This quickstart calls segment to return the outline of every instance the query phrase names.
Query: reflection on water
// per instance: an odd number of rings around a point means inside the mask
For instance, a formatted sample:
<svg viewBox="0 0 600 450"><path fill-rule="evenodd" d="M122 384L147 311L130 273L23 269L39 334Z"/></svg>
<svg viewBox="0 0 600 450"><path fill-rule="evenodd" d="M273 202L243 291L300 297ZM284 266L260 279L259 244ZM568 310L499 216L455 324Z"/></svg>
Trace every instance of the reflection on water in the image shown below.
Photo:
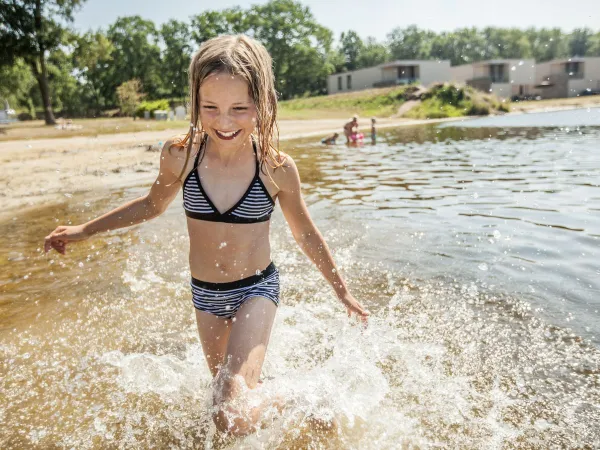
<svg viewBox="0 0 600 450"><path fill-rule="evenodd" d="M59 221L78 223L144 193L144 188L115 192L114 197L97 201L74 195L69 204L49 207L1 225L5 246L1 254L0 351L1 448L433 448L594 448L600 446L600 353L592 342L598 334L598 249L600 196L598 189L598 129L471 129L416 127L381 133L377 147L324 147L308 142L295 143L292 152L302 174L307 201L355 295L367 304L374 315L366 331L350 324L324 281L297 248L278 208L272 228L273 256L281 271L282 298L265 366L263 390L285 396L292 406L286 416L267 415L268 428L242 440L227 440L217 435L206 411L211 378L200 349L188 287L187 236L180 200L161 217L144 225L98 237L70 248L68 257L40 254L41 238ZM324 432L312 426L309 417L328 418L335 416L340 428Z"/></svg>

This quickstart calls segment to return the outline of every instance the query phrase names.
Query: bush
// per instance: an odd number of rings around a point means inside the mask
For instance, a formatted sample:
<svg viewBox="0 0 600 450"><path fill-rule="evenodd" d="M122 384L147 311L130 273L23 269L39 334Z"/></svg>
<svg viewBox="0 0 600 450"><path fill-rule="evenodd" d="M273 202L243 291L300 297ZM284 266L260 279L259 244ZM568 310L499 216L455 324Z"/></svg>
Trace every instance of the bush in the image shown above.
<svg viewBox="0 0 600 450"><path fill-rule="evenodd" d="M148 101L144 101L140 103L136 109L135 114L137 117L144 118L144 112L146 111L150 112L150 117L153 118L153 112L156 110L170 110L169 100L163 99L162 100Z"/></svg>
<svg viewBox="0 0 600 450"><path fill-rule="evenodd" d="M22 112L17 115L17 119L20 121L28 121L33 119L32 115L30 113L26 112Z"/></svg>

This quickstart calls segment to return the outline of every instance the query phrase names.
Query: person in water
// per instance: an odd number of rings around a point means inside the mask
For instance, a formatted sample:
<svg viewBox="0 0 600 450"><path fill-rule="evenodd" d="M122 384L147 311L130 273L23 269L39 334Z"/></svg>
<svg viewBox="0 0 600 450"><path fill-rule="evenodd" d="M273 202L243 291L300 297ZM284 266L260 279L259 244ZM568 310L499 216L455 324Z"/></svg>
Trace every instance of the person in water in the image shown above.
<svg viewBox="0 0 600 450"><path fill-rule="evenodd" d="M321 143L328 145L335 145L336 143L336 141L339 136L339 134L338 133L334 133L334 134L328 137L321 140Z"/></svg>
<svg viewBox="0 0 600 450"><path fill-rule="evenodd" d="M271 259L269 233L271 216L277 200L296 242L327 280L350 316L355 315L365 322L369 314L349 291L322 236L310 216L301 193L301 180L294 160L275 146L277 102L271 58L264 46L249 37L236 35L216 37L203 43L192 58L189 70L191 121L187 134L167 141L161 150L159 174L148 193L84 224L72 226L59 226L45 238L45 252L54 249L64 256L68 244L90 238L96 234L141 223L160 216L183 188L183 207L185 211L190 245L191 299L194 306L200 341L213 379L213 420L219 430L239 436L249 434L257 429L262 411L269 406L282 407L275 401L266 399L258 406L249 406L243 402L244 390L257 388L279 300L279 273Z"/></svg>
<svg viewBox="0 0 600 450"><path fill-rule="evenodd" d="M376 143L376 130L375 123L376 125L376 120L375 118L371 118L371 139L372 145L375 145Z"/></svg>
<svg viewBox="0 0 600 450"><path fill-rule="evenodd" d="M358 118L355 114L351 120L344 125L343 129L347 140L346 142L350 144L352 135L357 133L358 127Z"/></svg>

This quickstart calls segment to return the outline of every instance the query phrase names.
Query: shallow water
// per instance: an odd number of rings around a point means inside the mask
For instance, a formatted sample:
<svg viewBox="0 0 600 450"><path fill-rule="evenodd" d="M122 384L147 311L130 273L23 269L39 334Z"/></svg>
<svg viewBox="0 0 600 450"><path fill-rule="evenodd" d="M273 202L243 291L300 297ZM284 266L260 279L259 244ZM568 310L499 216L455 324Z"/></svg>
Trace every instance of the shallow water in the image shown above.
<svg viewBox="0 0 600 450"><path fill-rule="evenodd" d="M68 204L52 205L0 225L3 236L0 364L1 448L474 448L592 448L600 446L600 351L598 240L600 236L599 128L458 129L426 126L383 132L376 146L325 148L307 140L288 145L302 173L306 200L354 294L374 313L366 330L349 323L328 286L295 245L278 208L272 223L273 258L281 271L282 297L264 369L264 391L285 396L293 406L285 416L267 415L268 427L259 433L240 440L221 439L215 432L206 409L211 379L199 345L188 286L187 237L180 199L161 217L142 226L117 231L71 247L67 257L40 254L41 239L58 221L78 223L144 193L145 187L116 192L110 199L74 196ZM339 429L322 432L306 419L336 417Z"/></svg>

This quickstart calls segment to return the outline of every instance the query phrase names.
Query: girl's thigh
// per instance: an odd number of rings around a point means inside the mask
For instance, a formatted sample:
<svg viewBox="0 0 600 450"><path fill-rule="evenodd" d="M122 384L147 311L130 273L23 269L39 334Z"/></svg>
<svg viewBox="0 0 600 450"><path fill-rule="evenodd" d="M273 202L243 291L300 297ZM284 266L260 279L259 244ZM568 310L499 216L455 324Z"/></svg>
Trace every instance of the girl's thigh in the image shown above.
<svg viewBox="0 0 600 450"><path fill-rule="evenodd" d="M231 375L239 375L243 376L248 387L252 389L257 385L264 360L277 308L272 300L262 297L253 297L244 302L236 314L235 320L231 325L231 330L227 347L227 366Z"/></svg>
<svg viewBox="0 0 600 450"><path fill-rule="evenodd" d="M196 319L202 347L212 375L216 376L220 367L224 361L232 323L231 319L225 319L203 311L196 309Z"/></svg>

